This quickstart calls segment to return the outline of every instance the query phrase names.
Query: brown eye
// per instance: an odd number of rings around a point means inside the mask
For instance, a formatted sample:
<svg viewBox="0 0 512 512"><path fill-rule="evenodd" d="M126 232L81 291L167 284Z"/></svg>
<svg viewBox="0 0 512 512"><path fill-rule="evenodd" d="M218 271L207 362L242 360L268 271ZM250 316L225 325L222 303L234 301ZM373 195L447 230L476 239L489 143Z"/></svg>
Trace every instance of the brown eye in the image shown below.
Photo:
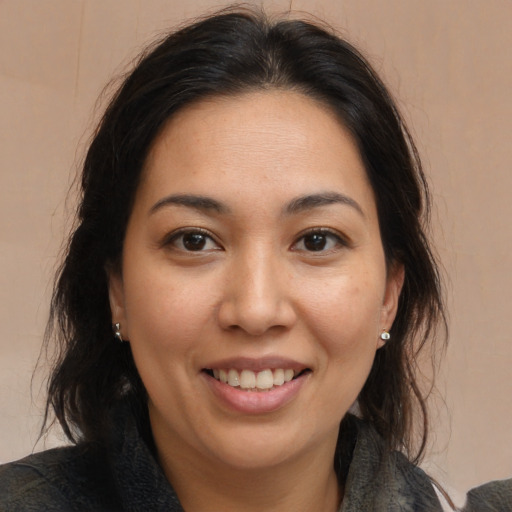
<svg viewBox="0 0 512 512"><path fill-rule="evenodd" d="M304 237L304 246L306 250L311 251L320 251L324 250L326 246L328 241L327 239L327 235L319 233L313 233L315 234L308 235Z"/></svg>
<svg viewBox="0 0 512 512"><path fill-rule="evenodd" d="M306 252L323 252L335 249L338 247L347 246L346 241L339 235L331 230L319 229L307 233L300 237L293 247L293 250L296 250Z"/></svg>
<svg viewBox="0 0 512 512"><path fill-rule="evenodd" d="M221 248L208 233L197 229L189 229L180 231L172 235L170 239L164 244L184 252L199 252L217 250Z"/></svg>
<svg viewBox="0 0 512 512"><path fill-rule="evenodd" d="M203 249L206 245L207 241L207 237L200 233L189 233L182 236L182 243L184 248L190 251L199 251Z"/></svg>

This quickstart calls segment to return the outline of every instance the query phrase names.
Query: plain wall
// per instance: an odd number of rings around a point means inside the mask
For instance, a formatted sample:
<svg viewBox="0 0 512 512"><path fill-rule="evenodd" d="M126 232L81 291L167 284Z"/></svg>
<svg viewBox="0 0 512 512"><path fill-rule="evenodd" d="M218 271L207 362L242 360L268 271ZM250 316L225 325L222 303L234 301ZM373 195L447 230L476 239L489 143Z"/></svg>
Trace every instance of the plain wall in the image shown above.
<svg viewBox="0 0 512 512"><path fill-rule="evenodd" d="M450 314L450 343L438 385L446 400L446 409L437 401L433 447L424 466L457 494L483 481L512 476L512 343L510 315L512 311L511 162L512 92L512 2L505 0L332 0L292 1L292 9L307 11L327 20L366 53L398 99L421 151L435 198L434 220L435 240L448 277L447 295ZM162 30L209 9L225 5L216 1L126 0L0 0L0 367L0 463L18 458L33 450L41 420L42 395L39 389L45 373L43 363L31 386L32 371L37 360L48 311L51 278L73 206L72 196L67 205L65 199L98 113L95 106L98 95L113 75L122 72L144 44L154 39ZM265 1L266 10L279 12L288 9L290 1ZM47 439L47 446L60 443L58 434Z"/></svg>

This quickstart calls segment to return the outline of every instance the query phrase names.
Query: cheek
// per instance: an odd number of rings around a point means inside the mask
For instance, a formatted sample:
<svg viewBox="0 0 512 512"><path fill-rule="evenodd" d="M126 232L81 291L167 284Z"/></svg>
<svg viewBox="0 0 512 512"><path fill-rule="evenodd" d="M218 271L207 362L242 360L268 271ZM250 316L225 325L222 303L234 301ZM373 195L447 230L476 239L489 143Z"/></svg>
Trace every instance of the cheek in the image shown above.
<svg viewBox="0 0 512 512"><path fill-rule="evenodd" d="M189 284L181 283L178 277L170 279L163 272L154 277L148 272L139 272L145 277L129 280L126 290L127 300L127 319L129 323L130 342L135 363L141 378L148 392L150 399L160 411L175 410L185 407L192 411L197 401L188 398L192 392L188 383L191 376L197 372L194 362L208 340L209 327L211 320L211 298L204 289L201 293Z"/></svg>
<svg viewBox="0 0 512 512"><path fill-rule="evenodd" d="M173 275L169 272L147 271L140 271L132 276L127 276L125 292L127 300L126 305L127 318L130 340L136 351L142 344L145 351L151 346L155 352L171 350L176 354L185 351L192 351L210 322L215 298L207 291L212 288L203 284L194 287L194 281L188 280L181 280L178 275Z"/></svg>
<svg viewBox="0 0 512 512"><path fill-rule="evenodd" d="M374 279L357 279L353 276L336 280L331 280L327 286L309 290L307 302L309 323L317 332L318 339L324 340L334 352L338 353L342 357L349 351L353 349L357 351L370 347L374 348L378 338L380 317L382 306L382 294L380 287L376 287Z"/></svg>

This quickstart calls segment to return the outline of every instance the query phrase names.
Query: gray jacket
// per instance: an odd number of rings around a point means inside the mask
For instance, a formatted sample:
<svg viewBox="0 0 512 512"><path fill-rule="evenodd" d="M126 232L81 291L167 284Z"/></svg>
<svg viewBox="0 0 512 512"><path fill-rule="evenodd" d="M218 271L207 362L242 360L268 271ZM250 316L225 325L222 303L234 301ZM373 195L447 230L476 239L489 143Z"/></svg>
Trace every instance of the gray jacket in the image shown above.
<svg viewBox="0 0 512 512"><path fill-rule="evenodd" d="M102 511L150 511L183 512L176 494L166 479L151 450L140 434L133 419L126 409L115 426L107 449L85 444L49 450L0 467L0 512ZM349 466L344 498L341 508L341 512L391 512L442 511L428 475L397 452L392 454L386 453L383 442L372 427L357 420L357 438ZM469 493L465 512L512 512L512 480L489 484Z"/></svg>

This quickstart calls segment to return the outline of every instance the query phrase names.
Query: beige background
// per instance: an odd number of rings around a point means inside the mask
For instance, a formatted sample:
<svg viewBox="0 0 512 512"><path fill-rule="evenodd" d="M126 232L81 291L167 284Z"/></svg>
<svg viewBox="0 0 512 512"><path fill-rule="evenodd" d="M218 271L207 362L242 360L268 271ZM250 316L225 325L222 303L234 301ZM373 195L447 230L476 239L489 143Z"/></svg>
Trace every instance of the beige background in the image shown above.
<svg viewBox="0 0 512 512"><path fill-rule="evenodd" d="M511 167L512 89L512 2L508 0L293 0L292 8L308 11L328 20L365 51L399 99L412 128L429 172L436 202L434 221L439 252L450 279L448 284L451 342L439 384L449 410L439 413L432 452L425 466L457 495L483 480L512 477L512 321L512 230L510 226L512 177ZM93 124L95 102L104 85L115 74L122 71L141 47L164 29L222 3L212 0L0 0L0 304L0 463L22 456L33 450L41 418L39 386L45 369L36 374L31 396L30 377L37 358L46 319L51 278L67 222L65 197ZM286 10L290 1L262 2L271 11ZM58 434L48 439L46 446L58 443Z"/></svg>

